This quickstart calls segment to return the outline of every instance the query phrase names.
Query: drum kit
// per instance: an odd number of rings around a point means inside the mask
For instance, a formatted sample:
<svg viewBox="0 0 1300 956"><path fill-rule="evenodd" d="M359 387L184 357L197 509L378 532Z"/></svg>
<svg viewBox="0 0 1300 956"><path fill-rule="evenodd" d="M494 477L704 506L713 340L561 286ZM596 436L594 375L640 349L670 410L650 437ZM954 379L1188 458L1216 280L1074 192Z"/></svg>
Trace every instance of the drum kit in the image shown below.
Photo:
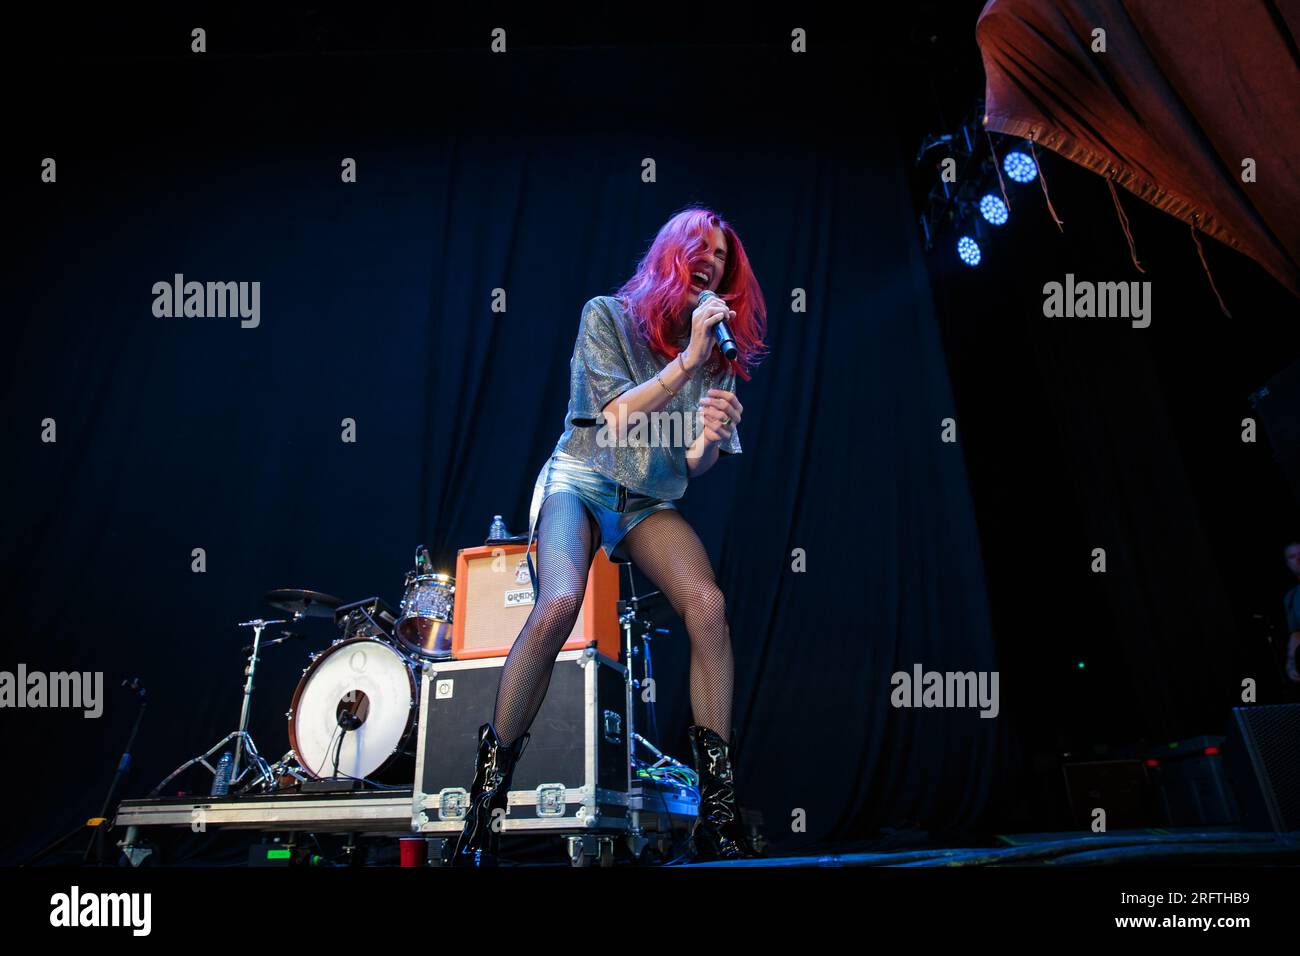
<svg viewBox="0 0 1300 956"><path fill-rule="evenodd" d="M422 663L451 658L455 579L433 571L427 548L417 548L414 569L406 574L397 613L377 596L347 604L332 595L306 589L278 589L264 595L265 604L290 616L286 619L258 619L239 623L254 630L248 654L239 727L202 754L181 765L152 791L156 796L184 772L198 763L214 775L213 795L276 791L293 787L318 792L360 789L368 785L379 789L409 787L413 781ZM261 650L299 635L262 640L265 629L322 617L334 620L340 635L325 650L311 653L286 713L290 750L273 766L260 756L248 729L255 673Z"/></svg>

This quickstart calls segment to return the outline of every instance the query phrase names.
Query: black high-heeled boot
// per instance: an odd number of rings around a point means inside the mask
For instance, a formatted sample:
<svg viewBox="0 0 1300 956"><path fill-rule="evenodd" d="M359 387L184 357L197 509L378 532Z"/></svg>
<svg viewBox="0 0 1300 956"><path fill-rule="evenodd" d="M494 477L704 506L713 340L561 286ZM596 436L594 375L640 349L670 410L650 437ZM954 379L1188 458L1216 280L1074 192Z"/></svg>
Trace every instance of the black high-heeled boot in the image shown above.
<svg viewBox="0 0 1300 956"><path fill-rule="evenodd" d="M699 810L690 838L691 855L698 860L755 858L760 855L752 846L744 829L736 802L733 778L733 747L727 743L712 729L692 724L688 729L699 780L700 798Z"/></svg>
<svg viewBox="0 0 1300 956"><path fill-rule="evenodd" d="M509 747L503 745L493 724L489 722L480 727L477 762L464 826L448 861L451 866L480 867L496 866L498 862L499 832L491 827L494 810L507 808L510 782L530 735L525 733Z"/></svg>

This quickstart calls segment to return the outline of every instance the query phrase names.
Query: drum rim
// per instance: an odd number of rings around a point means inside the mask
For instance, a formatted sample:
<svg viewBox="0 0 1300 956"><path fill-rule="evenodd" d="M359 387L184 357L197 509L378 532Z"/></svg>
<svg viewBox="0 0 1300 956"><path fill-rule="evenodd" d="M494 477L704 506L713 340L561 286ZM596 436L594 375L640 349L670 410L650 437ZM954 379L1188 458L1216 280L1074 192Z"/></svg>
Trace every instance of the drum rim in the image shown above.
<svg viewBox="0 0 1300 956"><path fill-rule="evenodd" d="M444 573L427 573L429 574L414 575L409 578L409 582L406 586L407 590L419 582L424 582L433 581L440 584L450 584L453 590L455 585L455 576Z"/></svg>
<svg viewBox="0 0 1300 956"><path fill-rule="evenodd" d="M335 642L313 660L302 674L291 701L289 716L287 720L290 746L300 767L314 780L325 779L306 765L298 744L295 723L299 710L298 705L307 684L316 669L325 659L344 646L361 642L381 644L394 652L405 666L408 680L411 690L411 706L406 725L395 749L380 765L370 772L370 777L380 774L388 768L405 749L417 725L419 708L418 687L414 672L418 664L400 647L395 645L389 640L366 636L359 636Z"/></svg>

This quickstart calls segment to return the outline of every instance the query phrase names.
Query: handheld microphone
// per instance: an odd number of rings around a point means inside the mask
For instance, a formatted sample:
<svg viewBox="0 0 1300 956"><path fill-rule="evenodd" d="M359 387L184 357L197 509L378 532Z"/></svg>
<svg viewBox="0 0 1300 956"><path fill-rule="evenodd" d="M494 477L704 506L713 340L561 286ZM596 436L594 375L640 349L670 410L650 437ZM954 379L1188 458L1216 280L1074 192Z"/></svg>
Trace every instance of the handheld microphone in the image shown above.
<svg viewBox="0 0 1300 956"><path fill-rule="evenodd" d="M712 327L716 342L722 354L729 360L733 359L737 356L738 351L725 319L721 319ZM700 293L698 304L702 305L710 297L716 298L725 305L724 301L711 290L705 290Z"/></svg>

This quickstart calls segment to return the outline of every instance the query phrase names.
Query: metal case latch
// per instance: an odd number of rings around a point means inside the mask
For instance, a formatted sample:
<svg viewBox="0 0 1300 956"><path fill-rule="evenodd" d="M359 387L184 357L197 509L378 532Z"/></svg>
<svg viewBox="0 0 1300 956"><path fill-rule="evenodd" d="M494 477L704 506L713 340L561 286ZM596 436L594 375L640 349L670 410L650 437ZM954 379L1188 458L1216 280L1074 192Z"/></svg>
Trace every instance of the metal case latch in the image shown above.
<svg viewBox="0 0 1300 956"><path fill-rule="evenodd" d="M469 796L468 791L460 787L454 788L445 788L439 791L439 804L438 815L440 820L461 820L465 819L469 802Z"/></svg>
<svg viewBox="0 0 1300 956"><path fill-rule="evenodd" d="M550 783L541 785L536 788L536 812L538 817L564 817L566 810L566 786L562 783Z"/></svg>
<svg viewBox="0 0 1300 956"><path fill-rule="evenodd" d="M607 709L603 711L602 729L604 740L615 745L624 743L623 726L623 717L619 712Z"/></svg>

